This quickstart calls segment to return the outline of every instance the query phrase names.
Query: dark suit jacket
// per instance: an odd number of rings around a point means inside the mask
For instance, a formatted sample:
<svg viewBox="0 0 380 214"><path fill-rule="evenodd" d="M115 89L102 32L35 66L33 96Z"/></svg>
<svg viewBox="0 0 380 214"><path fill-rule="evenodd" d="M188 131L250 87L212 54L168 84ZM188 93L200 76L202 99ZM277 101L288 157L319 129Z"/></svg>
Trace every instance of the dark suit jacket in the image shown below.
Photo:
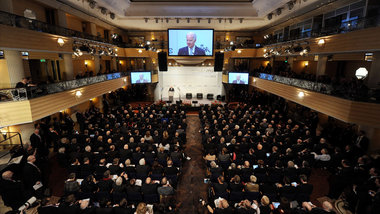
<svg viewBox="0 0 380 214"><path fill-rule="evenodd" d="M194 55L198 55L202 56L206 55L204 50L195 46L194 49L195 47L194 51ZM188 49L187 45L186 47L180 48L178 52L178 55L190 55Z"/></svg>
<svg viewBox="0 0 380 214"><path fill-rule="evenodd" d="M23 182L26 190L33 190L33 186L35 185L37 181L41 181L41 174L36 167L28 163L26 163L23 169Z"/></svg>
<svg viewBox="0 0 380 214"><path fill-rule="evenodd" d="M245 81L244 80L240 80L240 83L238 84L245 84ZM237 80L233 80L233 84L237 84Z"/></svg>

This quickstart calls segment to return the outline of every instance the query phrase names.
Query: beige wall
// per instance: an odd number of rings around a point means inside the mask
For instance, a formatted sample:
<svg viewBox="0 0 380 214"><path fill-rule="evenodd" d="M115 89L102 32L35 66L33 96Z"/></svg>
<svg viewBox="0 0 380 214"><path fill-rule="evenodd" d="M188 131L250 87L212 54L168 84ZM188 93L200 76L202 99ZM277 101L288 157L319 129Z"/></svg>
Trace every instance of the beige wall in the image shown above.
<svg viewBox="0 0 380 214"><path fill-rule="evenodd" d="M43 22L46 22L45 10L44 6L41 5L37 3L32 0L13 0L13 13L20 16L24 16L24 12L26 9L30 9L36 13L36 19Z"/></svg>
<svg viewBox="0 0 380 214"><path fill-rule="evenodd" d="M69 14L66 14L67 24L67 28L81 32L83 31L82 26L82 20L79 19Z"/></svg>
<svg viewBox="0 0 380 214"><path fill-rule="evenodd" d="M0 88L11 88L10 78L8 72L8 68L7 63L5 59L0 59L0 78L1 76L0 84Z"/></svg>

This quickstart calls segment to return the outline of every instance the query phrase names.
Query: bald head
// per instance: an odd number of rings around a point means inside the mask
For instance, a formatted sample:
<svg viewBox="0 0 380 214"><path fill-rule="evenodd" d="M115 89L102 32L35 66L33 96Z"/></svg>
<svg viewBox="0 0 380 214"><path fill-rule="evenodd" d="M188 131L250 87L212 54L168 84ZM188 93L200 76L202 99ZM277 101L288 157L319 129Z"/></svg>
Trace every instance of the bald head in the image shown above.
<svg viewBox="0 0 380 214"><path fill-rule="evenodd" d="M13 172L8 170L8 171L3 172L2 174L2 178L5 180L12 180Z"/></svg>

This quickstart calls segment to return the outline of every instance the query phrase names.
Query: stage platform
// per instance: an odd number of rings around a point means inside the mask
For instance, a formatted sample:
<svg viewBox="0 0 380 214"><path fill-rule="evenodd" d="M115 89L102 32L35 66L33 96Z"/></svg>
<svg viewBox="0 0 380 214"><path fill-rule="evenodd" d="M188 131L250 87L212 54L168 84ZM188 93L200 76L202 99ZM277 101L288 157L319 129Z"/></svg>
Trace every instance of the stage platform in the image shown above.
<svg viewBox="0 0 380 214"><path fill-rule="evenodd" d="M191 105L193 107L198 107L202 105L220 104L224 105L227 102L224 102L214 99L213 100L205 99L206 98L202 99L193 98L191 99L180 99L182 100L182 104L189 105ZM167 103L169 100L169 98L168 97L164 97L162 100L168 104L169 105L171 105ZM172 104L176 104L177 101L181 101L180 100L179 98L174 98ZM193 103L193 101L195 101L198 103ZM160 101L156 101L156 103L158 102Z"/></svg>

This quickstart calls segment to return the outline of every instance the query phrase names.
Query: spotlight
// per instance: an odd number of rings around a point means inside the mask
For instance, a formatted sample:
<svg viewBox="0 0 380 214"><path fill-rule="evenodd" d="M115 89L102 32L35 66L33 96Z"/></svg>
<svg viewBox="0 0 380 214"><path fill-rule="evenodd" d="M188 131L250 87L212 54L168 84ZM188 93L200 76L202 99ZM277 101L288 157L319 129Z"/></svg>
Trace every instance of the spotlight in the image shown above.
<svg viewBox="0 0 380 214"><path fill-rule="evenodd" d="M91 9L94 9L96 5L96 1L92 0L89 0L89 5Z"/></svg>
<svg viewBox="0 0 380 214"><path fill-rule="evenodd" d="M147 23L148 23L149 18L144 18L146 24Z"/></svg>
<svg viewBox="0 0 380 214"><path fill-rule="evenodd" d="M114 33L115 34L112 34L111 38L113 39L117 39L118 38L118 34Z"/></svg>
<svg viewBox="0 0 380 214"><path fill-rule="evenodd" d="M139 48L138 53L142 53L142 50L140 49Z"/></svg>
<svg viewBox="0 0 380 214"><path fill-rule="evenodd" d="M190 18L187 18L187 23L190 23Z"/></svg>
<svg viewBox="0 0 380 214"><path fill-rule="evenodd" d="M232 24L232 20L234 19L230 18L229 20L230 24Z"/></svg>
<svg viewBox="0 0 380 214"><path fill-rule="evenodd" d="M169 18L166 18L166 23L169 23Z"/></svg>
<svg viewBox="0 0 380 214"><path fill-rule="evenodd" d="M99 7L101 11L101 12L104 16L107 12L107 9L103 7Z"/></svg>
<svg viewBox="0 0 380 214"><path fill-rule="evenodd" d="M291 1L287 3L289 11L290 10L292 10L294 6L294 2L292 1Z"/></svg>
<svg viewBox="0 0 380 214"><path fill-rule="evenodd" d="M302 91L298 93L298 97L301 98L303 98L305 96L304 91L303 93Z"/></svg>
<svg viewBox="0 0 380 214"><path fill-rule="evenodd" d="M232 41L231 40L230 45L233 45L235 43Z"/></svg>
<svg viewBox="0 0 380 214"><path fill-rule="evenodd" d="M114 13L110 13L110 17L111 19L115 19L115 14Z"/></svg>
<svg viewBox="0 0 380 214"><path fill-rule="evenodd" d="M212 23L211 22L211 18L208 18L208 24Z"/></svg>
<svg viewBox="0 0 380 214"><path fill-rule="evenodd" d="M240 50L238 50L237 53L239 54L243 51Z"/></svg>
<svg viewBox="0 0 380 214"><path fill-rule="evenodd" d="M239 19L240 23L243 23L243 18L241 18Z"/></svg>
<svg viewBox="0 0 380 214"><path fill-rule="evenodd" d="M178 25L179 21L179 18L176 18L176 22Z"/></svg>
<svg viewBox="0 0 380 214"><path fill-rule="evenodd" d="M155 18L156 23L160 22L159 21L159 18Z"/></svg>
<svg viewBox="0 0 380 214"><path fill-rule="evenodd" d="M270 13L267 15L268 20L271 20L273 15L274 14Z"/></svg>
<svg viewBox="0 0 380 214"><path fill-rule="evenodd" d="M218 18L219 24L222 22L222 18Z"/></svg>
<svg viewBox="0 0 380 214"><path fill-rule="evenodd" d="M276 11L276 13L278 16L281 15L282 11L282 8L278 8Z"/></svg>
<svg viewBox="0 0 380 214"><path fill-rule="evenodd" d="M199 24L201 19L199 18L198 18L197 21Z"/></svg>

